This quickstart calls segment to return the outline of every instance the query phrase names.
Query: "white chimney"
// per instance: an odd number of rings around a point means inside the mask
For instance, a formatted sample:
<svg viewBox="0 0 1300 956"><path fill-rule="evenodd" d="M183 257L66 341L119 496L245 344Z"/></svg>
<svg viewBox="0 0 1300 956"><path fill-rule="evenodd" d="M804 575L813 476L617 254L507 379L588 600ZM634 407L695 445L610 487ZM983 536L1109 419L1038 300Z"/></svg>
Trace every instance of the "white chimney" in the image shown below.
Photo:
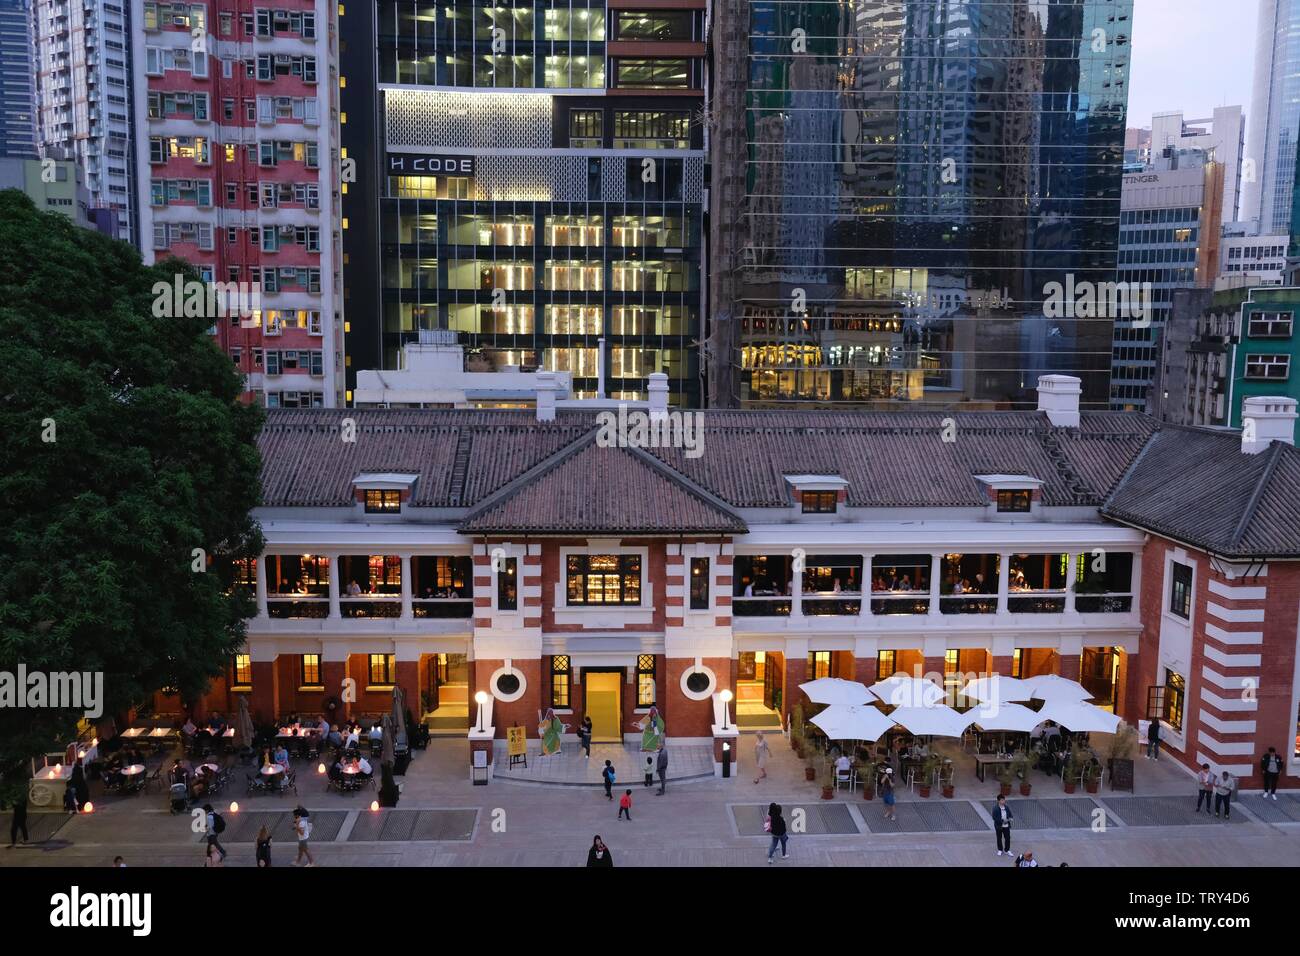
<svg viewBox="0 0 1300 956"><path fill-rule="evenodd" d="M548 371L538 371L536 375L536 419L540 422L554 421L556 416L556 388L555 373Z"/></svg>
<svg viewBox="0 0 1300 956"><path fill-rule="evenodd" d="M649 413L652 420L665 416L668 411L668 376L660 371L649 375L648 391L649 395Z"/></svg>
<svg viewBox="0 0 1300 956"><path fill-rule="evenodd" d="M1297 400L1286 397L1251 396L1244 399L1242 410L1242 452L1246 454L1256 454L1263 451L1274 441L1295 445L1295 424L1297 417Z"/></svg>
<svg viewBox="0 0 1300 956"><path fill-rule="evenodd" d="M1080 409L1081 381L1078 377L1058 374L1042 375L1038 381L1038 410L1046 413L1052 425L1057 427L1078 428L1080 424Z"/></svg>

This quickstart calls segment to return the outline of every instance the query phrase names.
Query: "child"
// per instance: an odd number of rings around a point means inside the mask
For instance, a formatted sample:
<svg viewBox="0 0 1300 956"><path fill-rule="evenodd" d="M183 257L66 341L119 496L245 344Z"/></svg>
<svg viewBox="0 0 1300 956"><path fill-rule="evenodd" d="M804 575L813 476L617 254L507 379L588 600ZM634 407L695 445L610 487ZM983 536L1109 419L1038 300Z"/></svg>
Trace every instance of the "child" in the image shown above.
<svg viewBox="0 0 1300 956"><path fill-rule="evenodd" d="M630 822L630 810L632 803L632 789L626 789L624 795L620 798L619 803L618 819L622 819L626 814L626 819Z"/></svg>
<svg viewBox="0 0 1300 956"><path fill-rule="evenodd" d="M652 786L654 773L654 758L647 756L644 772L644 786L648 787Z"/></svg>
<svg viewBox="0 0 1300 956"><path fill-rule="evenodd" d="M615 771L610 760L606 760L602 772L602 776L604 788L607 798L612 801L612 786L615 780Z"/></svg>

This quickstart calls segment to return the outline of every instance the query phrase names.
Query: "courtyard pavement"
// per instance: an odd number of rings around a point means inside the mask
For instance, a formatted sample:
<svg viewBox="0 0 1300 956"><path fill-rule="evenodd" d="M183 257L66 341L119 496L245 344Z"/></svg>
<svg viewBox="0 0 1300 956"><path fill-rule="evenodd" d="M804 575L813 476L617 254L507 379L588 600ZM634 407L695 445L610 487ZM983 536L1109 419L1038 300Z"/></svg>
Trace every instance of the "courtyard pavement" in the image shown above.
<svg viewBox="0 0 1300 956"><path fill-rule="evenodd" d="M753 735L742 735L736 776L729 780L693 776L703 759L687 745L670 750L670 781L665 796L643 787L640 777L621 774L616 790L633 789L632 821L620 821L578 748L570 748L527 781L471 785L467 740L438 737L411 763L398 808L372 812L373 790L347 795L327 793L315 767L299 763L299 794L247 796L239 785L212 801L228 820L222 842L229 852L228 866L253 866L253 838L263 823L273 831L275 866L290 865L295 854L290 813L298 803L310 809L314 822L313 853L321 866L581 866L594 833L602 834L619 866L745 866L765 864L767 839L762 832L762 812L770 800L781 803L792 826L789 866L1008 866L1009 858L996 856L990 813L998 784L975 780L970 756L950 750L959 769L954 798L921 797L900 789L896 822L885 821L881 802L843 791L824 802L816 784L804 782L802 765L781 735L770 733L769 777L753 783ZM1016 818L1013 847L1032 850L1043 865L1100 866L1205 866L1300 865L1300 795L1280 794L1277 803L1246 791L1234 805L1229 823L1195 811L1195 780L1167 758L1156 762L1137 759L1135 793L1064 794L1060 781L1035 771L1032 796L1008 798ZM92 782L93 815L30 812L32 845L0 850L0 866L108 866L117 854L131 866L200 866L204 838L191 830L191 817L168 812L165 793L104 796ZM631 748L597 744L590 763L603 766L602 747L630 762L641 757ZM9 816L0 813L0 836L8 836Z"/></svg>

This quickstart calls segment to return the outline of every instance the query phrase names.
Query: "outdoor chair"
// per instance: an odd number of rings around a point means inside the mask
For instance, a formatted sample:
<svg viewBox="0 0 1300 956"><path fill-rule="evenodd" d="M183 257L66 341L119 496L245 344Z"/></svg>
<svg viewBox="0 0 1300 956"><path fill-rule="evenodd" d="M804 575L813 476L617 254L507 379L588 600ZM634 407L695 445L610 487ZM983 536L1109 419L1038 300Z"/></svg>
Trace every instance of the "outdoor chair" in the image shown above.
<svg viewBox="0 0 1300 956"><path fill-rule="evenodd" d="M853 768L842 770L837 768L835 772L835 789L839 789L842 785L851 792L854 790L855 778Z"/></svg>
<svg viewBox="0 0 1300 956"><path fill-rule="evenodd" d="M265 782L261 779L260 774L246 774L247 784L247 793L251 795L262 793L266 793L268 788Z"/></svg>

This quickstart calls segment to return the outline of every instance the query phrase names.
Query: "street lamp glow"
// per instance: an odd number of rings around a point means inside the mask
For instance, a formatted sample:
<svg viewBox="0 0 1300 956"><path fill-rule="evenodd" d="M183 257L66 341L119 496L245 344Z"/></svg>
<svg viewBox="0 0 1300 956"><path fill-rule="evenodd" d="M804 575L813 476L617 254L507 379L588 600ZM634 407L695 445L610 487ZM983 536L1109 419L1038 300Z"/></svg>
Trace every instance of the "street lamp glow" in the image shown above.
<svg viewBox="0 0 1300 956"><path fill-rule="evenodd" d="M478 715L479 721L478 732L482 733L486 731L483 725L484 712L484 706L488 699L488 694L480 690L475 695L475 700L478 705Z"/></svg>

